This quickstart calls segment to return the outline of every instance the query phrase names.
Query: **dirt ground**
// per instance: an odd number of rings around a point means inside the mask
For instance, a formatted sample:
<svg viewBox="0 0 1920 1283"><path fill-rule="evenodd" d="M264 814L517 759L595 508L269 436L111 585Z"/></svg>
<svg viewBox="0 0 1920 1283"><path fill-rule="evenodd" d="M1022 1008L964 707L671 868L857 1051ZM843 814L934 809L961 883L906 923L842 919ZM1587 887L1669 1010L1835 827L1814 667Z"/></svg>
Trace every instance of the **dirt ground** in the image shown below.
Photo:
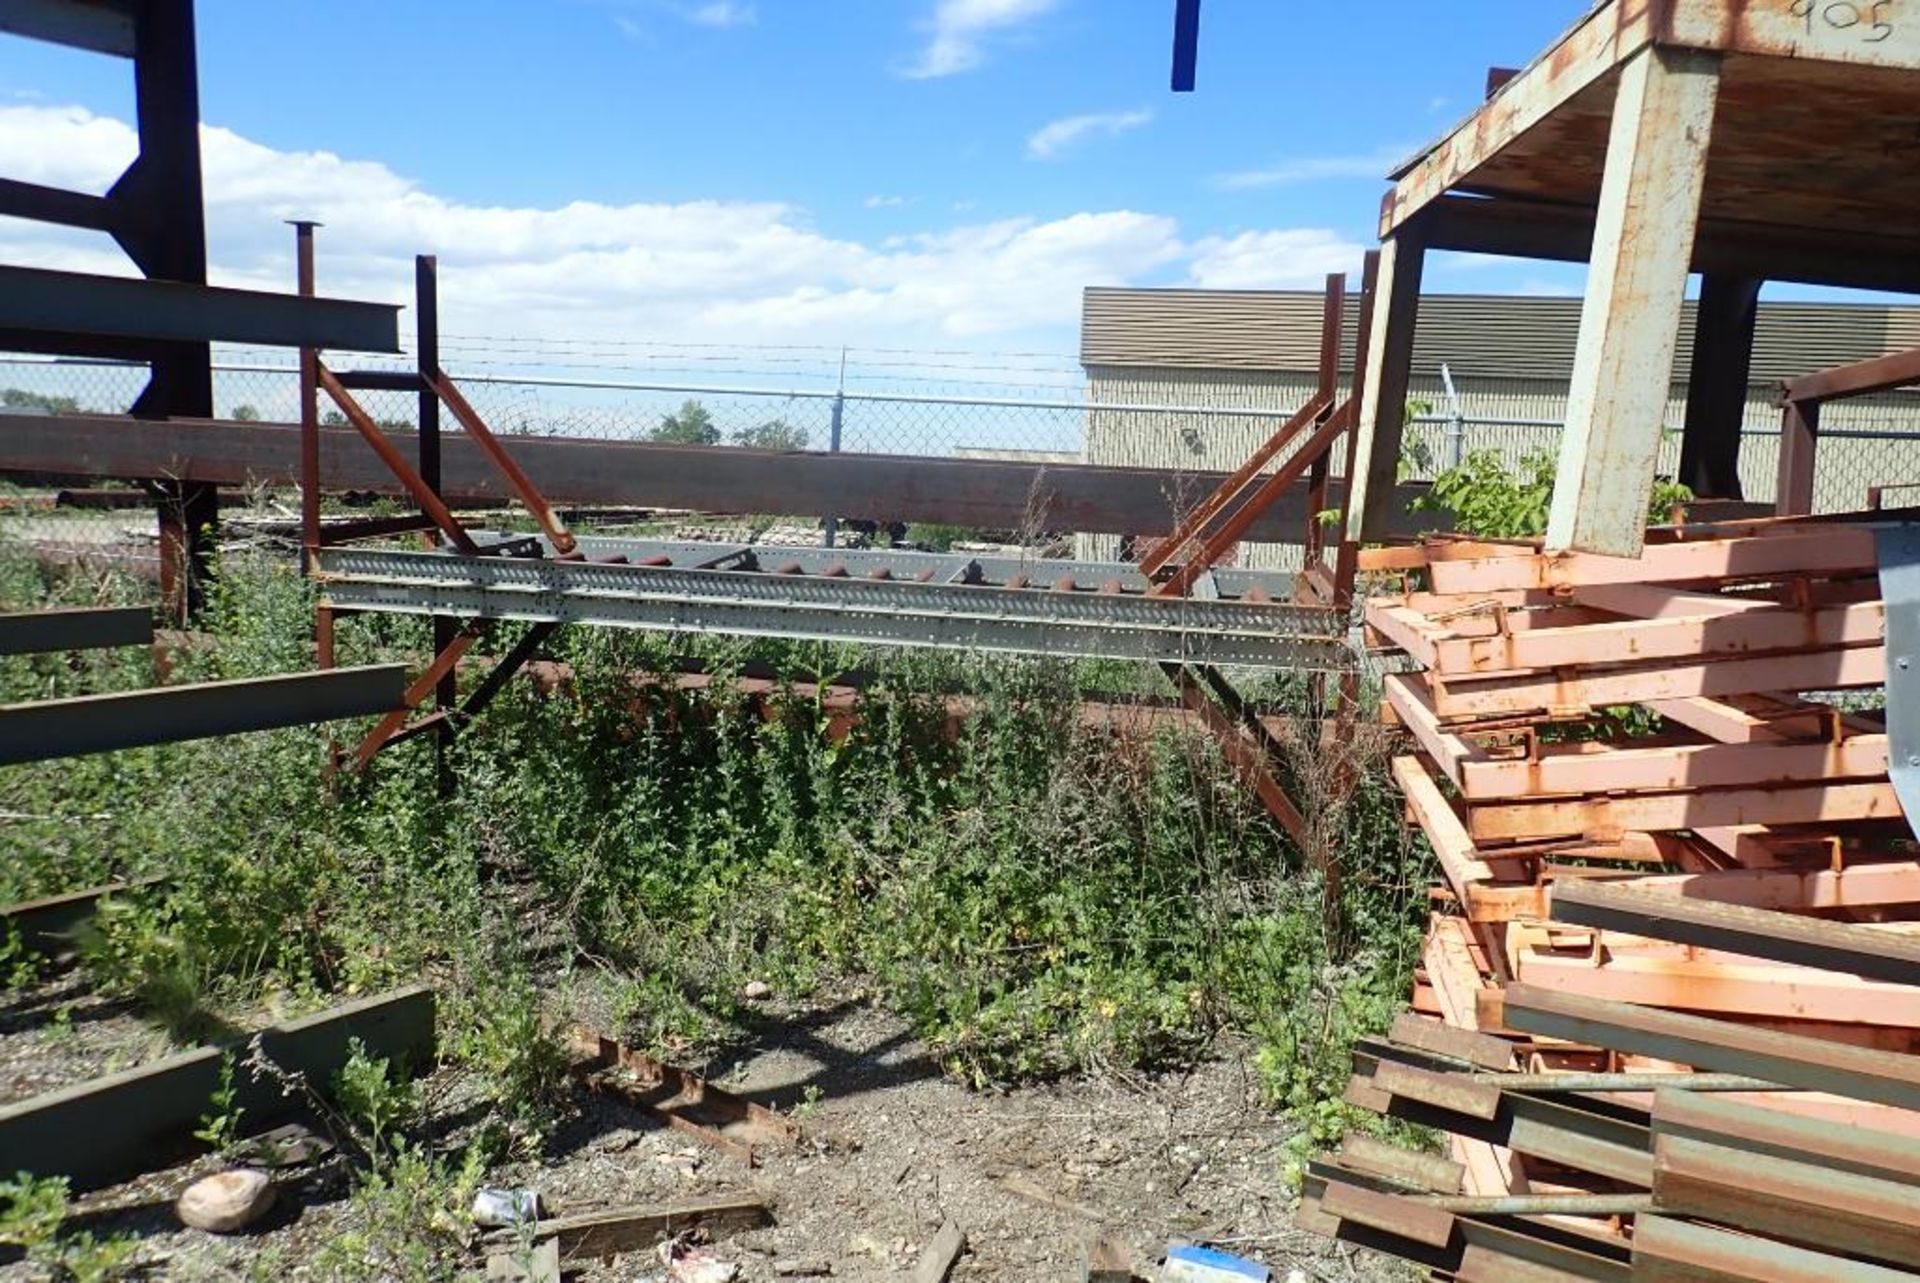
<svg viewBox="0 0 1920 1283"><path fill-rule="evenodd" d="M488 1182L536 1187L554 1216L641 1203L755 1193L773 1204L775 1225L718 1236L712 1247L748 1283L777 1279L776 1265L810 1261L830 1266L834 1280L908 1280L925 1245L949 1219L965 1230L969 1249L952 1271L953 1283L1036 1283L1079 1279L1086 1243L1101 1233L1127 1245L1141 1277L1157 1278L1159 1257L1171 1239L1205 1241L1271 1265L1277 1281L1297 1276L1329 1283L1405 1277L1391 1266L1294 1230L1280 1172L1288 1126L1260 1105L1250 1071L1234 1047L1192 1072L1149 1078L1110 1075L1000 1093L973 1092L945 1077L900 1021L855 996L833 1004L764 1005L749 1024L750 1042L703 1070L719 1084L796 1117L804 1139L764 1150L755 1169L616 1100L582 1093L579 1112L560 1127L547 1161L496 1170ZM254 1234L222 1239L183 1229L171 1216L171 1198L210 1167L203 1160L87 1197L81 1204L88 1229L139 1234L156 1279L245 1279L248 1263L276 1246L298 1270L313 1245L347 1226L346 1173L338 1159L281 1180L280 1209ZM131 1018L81 1002L63 1029L15 1012L0 1020L0 1103L152 1055L152 1035ZM649 1283L666 1272L652 1252L637 1252L567 1271L582 1283ZM32 1277L17 1263L0 1266L0 1280Z"/></svg>

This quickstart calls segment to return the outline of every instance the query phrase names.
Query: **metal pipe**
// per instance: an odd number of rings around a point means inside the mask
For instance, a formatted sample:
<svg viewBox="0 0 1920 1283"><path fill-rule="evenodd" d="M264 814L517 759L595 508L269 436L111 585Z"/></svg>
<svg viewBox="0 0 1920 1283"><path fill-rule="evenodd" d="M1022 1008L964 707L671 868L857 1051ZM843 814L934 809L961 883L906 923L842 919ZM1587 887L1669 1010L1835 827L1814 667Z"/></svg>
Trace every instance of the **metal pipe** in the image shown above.
<svg viewBox="0 0 1920 1283"><path fill-rule="evenodd" d="M316 554L321 542L321 456L318 403L318 349L309 347L300 349L298 369L300 388L302 557L302 574L311 575ZM310 220L294 220L291 225L295 228L297 292L302 297L313 297L316 291L315 230L320 224Z"/></svg>

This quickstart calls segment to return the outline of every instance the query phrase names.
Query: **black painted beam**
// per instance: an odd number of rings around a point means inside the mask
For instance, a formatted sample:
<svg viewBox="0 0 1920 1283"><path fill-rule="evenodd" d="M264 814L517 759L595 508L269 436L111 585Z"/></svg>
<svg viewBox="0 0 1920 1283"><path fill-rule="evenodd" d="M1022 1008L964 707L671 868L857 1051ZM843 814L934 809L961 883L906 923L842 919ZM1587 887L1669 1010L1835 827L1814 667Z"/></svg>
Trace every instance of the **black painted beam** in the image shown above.
<svg viewBox="0 0 1920 1283"><path fill-rule="evenodd" d="M0 706L0 766L387 713L402 708L407 675L404 665L383 665L92 695Z"/></svg>
<svg viewBox="0 0 1920 1283"><path fill-rule="evenodd" d="M0 265L0 328L191 343L214 341L399 353L398 306L331 299L306 299L292 295Z"/></svg>

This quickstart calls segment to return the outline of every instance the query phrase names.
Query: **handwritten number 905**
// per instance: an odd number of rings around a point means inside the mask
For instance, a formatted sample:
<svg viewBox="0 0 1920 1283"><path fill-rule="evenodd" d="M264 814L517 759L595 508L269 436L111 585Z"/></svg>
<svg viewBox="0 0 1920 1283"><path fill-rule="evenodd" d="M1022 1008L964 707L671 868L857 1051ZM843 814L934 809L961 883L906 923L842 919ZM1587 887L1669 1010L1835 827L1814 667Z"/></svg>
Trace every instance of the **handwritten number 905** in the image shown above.
<svg viewBox="0 0 1920 1283"><path fill-rule="evenodd" d="M1896 0L1791 0L1789 11L1791 15L1804 21L1808 34L1814 34L1817 24L1839 32L1867 25L1869 33L1860 38L1867 43L1883 43L1895 33L1895 27L1888 17Z"/></svg>
<svg viewBox="0 0 1920 1283"><path fill-rule="evenodd" d="M1896 0L1792 0L1787 12L1807 24L1807 35L1812 35L1817 24L1836 31L1850 31L1856 27L1868 27L1868 35L1859 36L1867 44L1877 44L1893 36L1893 23L1887 20Z"/></svg>

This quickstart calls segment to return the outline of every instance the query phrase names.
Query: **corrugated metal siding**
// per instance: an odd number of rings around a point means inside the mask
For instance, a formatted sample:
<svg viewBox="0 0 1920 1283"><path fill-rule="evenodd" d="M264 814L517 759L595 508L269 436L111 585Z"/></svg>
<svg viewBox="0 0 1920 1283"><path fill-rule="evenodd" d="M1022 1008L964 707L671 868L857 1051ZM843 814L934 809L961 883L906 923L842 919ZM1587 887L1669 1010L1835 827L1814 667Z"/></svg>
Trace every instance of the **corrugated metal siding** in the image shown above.
<svg viewBox="0 0 1920 1283"><path fill-rule="evenodd" d="M1142 367L1307 372L1318 364L1321 295L1309 292L1172 290L1089 288L1083 298L1082 362L1089 367ZM1423 296L1414 362L1415 374L1434 375L1444 362L1458 378L1564 380L1570 378L1582 306L1580 299L1469 295ZM1753 380L1771 382L1920 345L1920 307L1846 304L1763 303L1755 344ZM1695 308L1689 303L1684 318L1673 378L1679 383L1689 379ZM1350 309L1342 351L1351 365L1357 307Z"/></svg>

